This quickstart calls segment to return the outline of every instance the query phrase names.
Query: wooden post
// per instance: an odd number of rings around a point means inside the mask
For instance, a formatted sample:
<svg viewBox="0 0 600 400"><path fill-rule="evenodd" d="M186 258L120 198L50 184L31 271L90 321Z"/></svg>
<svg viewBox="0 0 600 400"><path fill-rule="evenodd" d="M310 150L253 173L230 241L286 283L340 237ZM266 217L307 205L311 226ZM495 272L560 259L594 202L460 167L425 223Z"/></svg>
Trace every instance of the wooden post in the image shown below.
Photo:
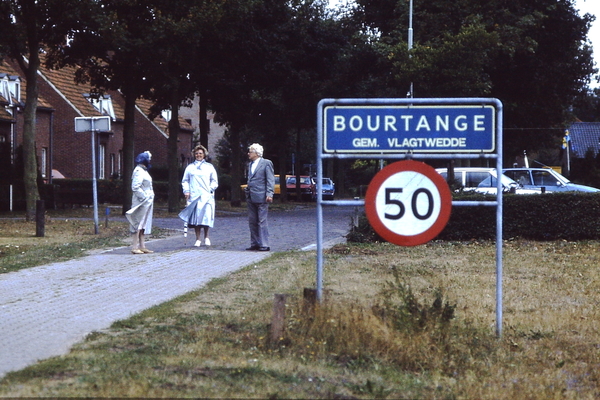
<svg viewBox="0 0 600 400"><path fill-rule="evenodd" d="M304 288L303 293L303 310L305 314L313 314L317 301L317 291L316 289L308 288Z"/></svg>
<svg viewBox="0 0 600 400"><path fill-rule="evenodd" d="M37 200L36 203L36 237L44 237L45 235L45 204L44 200Z"/></svg>
<svg viewBox="0 0 600 400"><path fill-rule="evenodd" d="M285 320L285 314L286 294L274 294L273 316L271 326L270 339L271 345L277 345L280 341L283 336L284 332Z"/></svg>

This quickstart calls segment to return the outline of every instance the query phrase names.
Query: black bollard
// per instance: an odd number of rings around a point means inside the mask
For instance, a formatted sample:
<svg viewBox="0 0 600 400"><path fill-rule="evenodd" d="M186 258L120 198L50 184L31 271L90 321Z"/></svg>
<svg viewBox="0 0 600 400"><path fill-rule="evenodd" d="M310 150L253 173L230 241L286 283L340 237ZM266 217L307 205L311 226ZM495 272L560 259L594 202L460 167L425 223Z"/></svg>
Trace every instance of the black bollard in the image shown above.
<svg viewBox="0 0 600 400"><path fill-rule="evenodd" d="M44 200L37 200L36 203L36 237L44 237L45 235L45 204Z"/></svg>

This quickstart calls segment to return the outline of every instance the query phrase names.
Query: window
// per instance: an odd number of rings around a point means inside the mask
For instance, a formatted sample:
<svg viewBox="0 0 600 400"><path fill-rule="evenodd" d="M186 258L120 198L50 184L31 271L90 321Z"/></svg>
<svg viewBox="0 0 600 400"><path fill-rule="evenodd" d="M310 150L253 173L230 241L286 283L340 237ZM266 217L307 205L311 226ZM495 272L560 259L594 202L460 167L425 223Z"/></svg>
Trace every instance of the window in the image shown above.
<svg viewBox="0 0 600 400"><path fill-rule="evenodd" d="M532 185L532 184L530 176L529 171L520 171L518 170L514 171L510 170L512 171L506 171L504 174L506 175L523 186L528 185Z"/></svg>
<svg viewBox="0 0 600 400"><path fill-rule="evenodd" d="M479 172L481 171L475 172L467 171L466 177L466 181L465 186L468 187L476 187L485 179L490 175L489 172L485 171Z"/></svg>
<svg viewBox="0 0 600 400"><path fill-rule="evenodd" d="M47 157L48 149L46 148L42 148L41 151L41 165L40 167L41 171L41 176L42 178L46 178L47 176Z"/></svg>
<svg viewBox="0 0 600 400"><path fill-rule="evenodd" d="M110 95L101 95L96 97L89 94L84 94L84 96L95 108L98 111L103 115L110 116L113 121L115 119L115 115L111 97Z"/></svg>
<svg viewBox="0 0 600 400"><path fill-rule="evenodd" d="M540 186L557 186L560 184L559 183L555 177L549 172L543 171L534 171L532 172L533 176L533 179L535 183L535 185Z"/></svg>
<svg viewBox="0 0 600 400"><path fill-rule="evenodd" d="M121 149L118 154L117 171L119 178L122 178L122 172L123 158L123 154Z"/></svg>
<svg viewBox="0 0 600 400"><path fill-rule="evenodd" d="M110 156L110 176L111 178L115 178L117 177L116 173L117 174L115 162L115 154L111 153Z"/></svg>
<svg viewBox="0 0 600 400"><path fill-rule="evenodd" d="M9 102L9 107L6 107L6 109L11 115L15 110L10 106L20 102L20 78L17 76L11 76L7 74L0 74L0 95Z"/></svg>
<svg viewBox="0 0 600 400"><path fill-rule="evenodd" d="M98 172L99 170L98 178L101 179L105 179L105 155L106 147L103 143L99 145L98 164Z"/></svg>

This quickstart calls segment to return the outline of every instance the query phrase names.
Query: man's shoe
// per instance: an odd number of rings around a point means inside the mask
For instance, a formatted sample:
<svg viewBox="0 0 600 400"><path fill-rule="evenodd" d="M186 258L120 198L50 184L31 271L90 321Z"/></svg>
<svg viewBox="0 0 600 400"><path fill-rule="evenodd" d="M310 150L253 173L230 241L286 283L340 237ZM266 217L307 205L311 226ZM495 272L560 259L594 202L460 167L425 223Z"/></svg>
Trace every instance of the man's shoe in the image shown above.
<svg viewBox="0 0 600 400"><path fill-rule="evenodd" d="M248 248L245 249L248 251L256 251L260 249L260 247L258 246L252 246Z"/></svg>
<svg viewBox="0 0 600 400"><path fill-rule="evenodd" d="M261 247L257 250L260 251L270 251L270 247Z"/></svg>

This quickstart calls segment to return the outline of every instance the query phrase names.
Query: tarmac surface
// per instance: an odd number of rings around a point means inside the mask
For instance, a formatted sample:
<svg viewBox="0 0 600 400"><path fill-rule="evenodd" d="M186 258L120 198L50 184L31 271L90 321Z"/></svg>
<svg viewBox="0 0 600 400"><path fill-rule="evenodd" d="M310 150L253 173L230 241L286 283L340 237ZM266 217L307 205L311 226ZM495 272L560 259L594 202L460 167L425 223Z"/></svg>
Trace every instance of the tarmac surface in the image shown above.
<svg viewBox="0 0 600 400"><path fill-rule="evenodd" d="M154 226L176 230L176 234L167 238L147 241L147 248L154 250L153 254L133 255L128 247L112 249L69 261L51 264L0 275L0 378L9 372L22 369L44 359L68 353L71 347L92 332L108 328L113 323L202 287L212 279L225 276L241 268L260 261L279 251L316 249L316 211L314 207L300 207L290 211L270 211L268 220L271 252L244 251L250 244L247 216L242 213L218 215L210 232L211 246L194 247L195 237L192 229L184 239L182 221L177 218L155 218ZM355 209L351 207L323 207L323 239L325 248L344 241Z"/></svg>

